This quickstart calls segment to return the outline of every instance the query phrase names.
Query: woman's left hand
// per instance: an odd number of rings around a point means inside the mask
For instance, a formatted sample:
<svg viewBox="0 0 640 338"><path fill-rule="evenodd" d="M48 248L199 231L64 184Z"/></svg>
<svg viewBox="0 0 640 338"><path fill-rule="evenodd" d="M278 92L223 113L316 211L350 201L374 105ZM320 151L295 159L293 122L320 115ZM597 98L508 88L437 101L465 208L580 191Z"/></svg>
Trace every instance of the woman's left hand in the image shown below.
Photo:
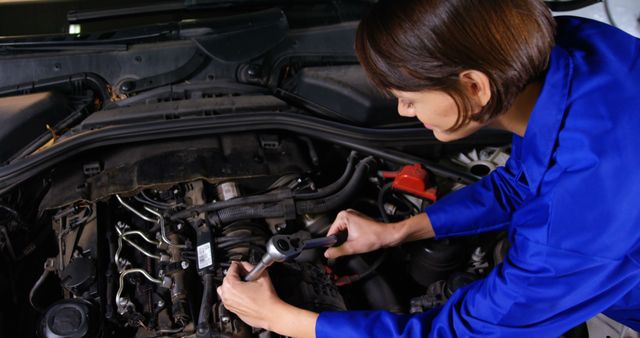
<svg viewBox="0 0 640 338"><path fill-rule="evenodd" d="M277 295L267 272L265 271L259 279L249 282L242 281L241 277L247 274L254 267L246 262L233 262L227 273L222 285L217 288L217 292L226 308L237 315L242 321L251 326L271 330L271 325L273 321L274 308L280 306L283 302Z"/></svg>

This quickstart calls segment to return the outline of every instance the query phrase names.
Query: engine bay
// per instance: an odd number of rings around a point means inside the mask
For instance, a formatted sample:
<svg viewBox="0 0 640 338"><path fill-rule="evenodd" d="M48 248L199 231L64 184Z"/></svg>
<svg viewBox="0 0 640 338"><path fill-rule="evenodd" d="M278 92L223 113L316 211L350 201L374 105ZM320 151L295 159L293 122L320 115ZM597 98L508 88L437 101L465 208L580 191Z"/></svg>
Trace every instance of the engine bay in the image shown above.
<svg viewBox="0 0 640 338"><path fill-rule="evenodd" d="M231 261L247 261L256 265L265 252L265 244L274 235L287 235L300 240L323 237L339 211L351 208L379 221L394 222L418 213L448 191L462 186L431 174L419 164L402 166L324 142L316 142L296 135L239 133L215 137L206 137L183 142L146 143L105 151L100 161L89 161L79 170L61 168L43 200L40 212L49 223L58 253L46 259L42 273L29 292L30 304L43 313L39 328L40 336L107 337L268 337L270 333L247 326L223 306L214 291L222 282ZM287 302L312 311L337 311L351 309L384 309L399 313L417 313L442 305L455 290L480 278L502 259L508 245L500 233L476 238L421 241L368 254L329 260L324 257L322 248L305 251L293 261L275 264L268 270L279 296ZM451 161L476 169L484 165L488 171L509 157L503 148L486 148L456 155Z"/></svg>

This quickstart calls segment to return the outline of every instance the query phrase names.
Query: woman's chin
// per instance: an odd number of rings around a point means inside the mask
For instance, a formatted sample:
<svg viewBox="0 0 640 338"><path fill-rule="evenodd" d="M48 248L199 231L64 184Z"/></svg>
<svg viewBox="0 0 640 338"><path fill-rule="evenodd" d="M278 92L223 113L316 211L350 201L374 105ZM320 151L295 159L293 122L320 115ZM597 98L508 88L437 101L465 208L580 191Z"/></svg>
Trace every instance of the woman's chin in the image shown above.
<svg viewBox="0 0 640 338"><path fill-rule="evenodd" d="M448 142L457 140L465 136L456 135L459 133L451 133L442 131L435 129L434 128L433 133L437 140L438 140L442 142Z"/></svg>

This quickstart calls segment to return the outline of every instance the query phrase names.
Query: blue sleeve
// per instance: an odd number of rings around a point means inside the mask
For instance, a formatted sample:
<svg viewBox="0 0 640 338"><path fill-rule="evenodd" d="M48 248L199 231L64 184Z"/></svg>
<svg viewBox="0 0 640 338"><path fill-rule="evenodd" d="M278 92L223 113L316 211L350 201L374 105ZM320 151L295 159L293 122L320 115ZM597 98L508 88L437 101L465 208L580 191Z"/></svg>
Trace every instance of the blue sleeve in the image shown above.
<svg viewBox="0 0 640 338"><path fill-rule="evenodd" d="M474 235L482 232L498 230L503 230L509 225L512 213L530 194L525 177L518 163L512 157L504 167L499 167L489 175L478 182L451 193L446 196L425 210L431 222L437 238Z"/></svg>
<svg viewBox="0 0 640 338"><path fill-rule="evenodd" d="M631 260L613 260L550 247L521 237L511 239L517 242L503 263L497 267L486 278L456 291L449 301L440 309L418 315L406 316L381 311L359 312L339 312L321 313L316 324L316 334L318 338L329 337L469 337L473 336L502 337L556 337L611 306L614 302L634 288L640 279L637 267Z"/></svg>

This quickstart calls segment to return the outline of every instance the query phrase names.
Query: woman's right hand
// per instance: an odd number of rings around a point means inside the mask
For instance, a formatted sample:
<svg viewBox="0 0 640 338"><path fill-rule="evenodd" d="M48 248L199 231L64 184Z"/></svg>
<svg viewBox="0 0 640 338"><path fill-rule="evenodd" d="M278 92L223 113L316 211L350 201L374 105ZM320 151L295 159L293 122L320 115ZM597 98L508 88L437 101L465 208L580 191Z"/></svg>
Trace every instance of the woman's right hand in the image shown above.
<svg viewBox="0 0 640 338"><path fill-rule="evenodd" d="M342 256L369 252L374 251L380 248L394 245L394 229L392 225L378 222L354 210L350 209L340 212L331 226L327 235L329 236L345 229L348 233L348 238L341 246L329 248L325 253L325 257L332 259Z"/></svg>
<svg viewBox="0 0 640 338"><path fill-rule="evenodd" d="M424 212L418 214L400 222L387 224L376 221L354 210L350 209L339 213L328 231L329 236L344 230L348 231L348 237L346 242L339 246L330 248L325 252L325 257L331 259L346 255L359 254L373 251L381 248L394 246L405 242L433 238L435 234L428 215Z"/></svg>

